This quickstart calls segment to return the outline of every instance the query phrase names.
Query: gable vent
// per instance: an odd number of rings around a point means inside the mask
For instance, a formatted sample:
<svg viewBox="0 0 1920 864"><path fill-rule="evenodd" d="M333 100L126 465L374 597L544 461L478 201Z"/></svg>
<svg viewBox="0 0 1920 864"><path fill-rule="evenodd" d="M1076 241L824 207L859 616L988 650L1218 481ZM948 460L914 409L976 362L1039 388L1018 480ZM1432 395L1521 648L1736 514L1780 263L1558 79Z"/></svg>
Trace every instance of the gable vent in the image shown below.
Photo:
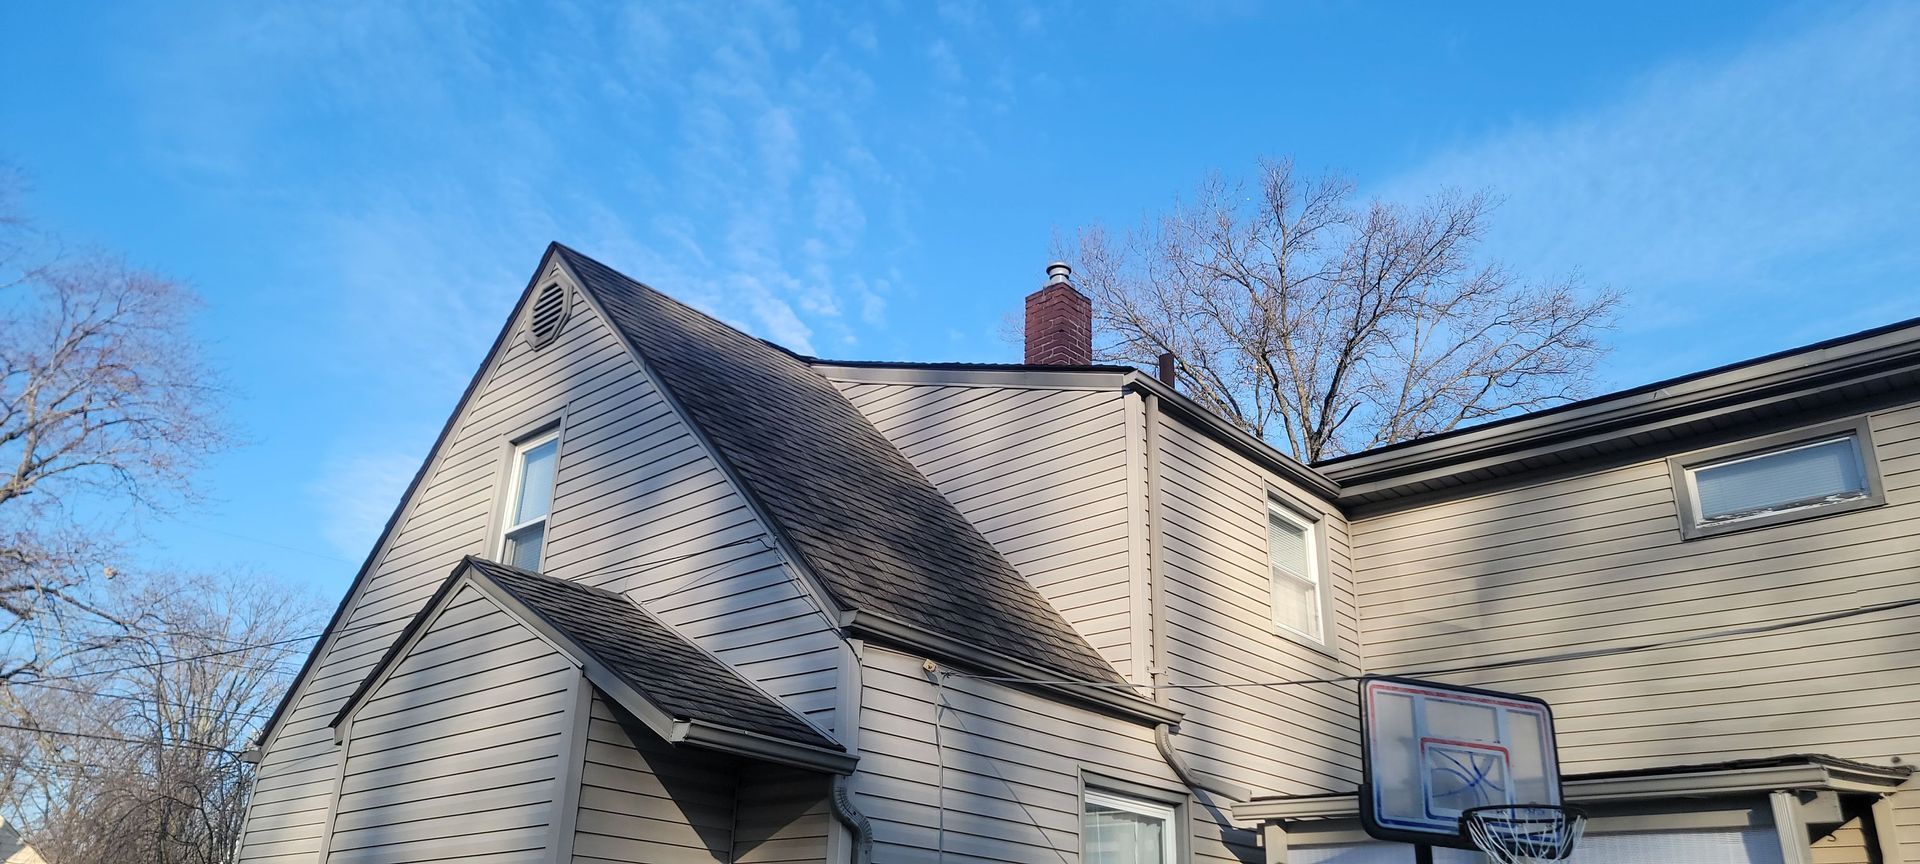
<svg viewBox="0 0 1920 864"><path fill-rule="evenodd" d="M542 286L531 305L528 322L529 341L534 348L541 348L552 342L560 332L568 316L569 304L569 291L563 283L555 282Z"/></svg>

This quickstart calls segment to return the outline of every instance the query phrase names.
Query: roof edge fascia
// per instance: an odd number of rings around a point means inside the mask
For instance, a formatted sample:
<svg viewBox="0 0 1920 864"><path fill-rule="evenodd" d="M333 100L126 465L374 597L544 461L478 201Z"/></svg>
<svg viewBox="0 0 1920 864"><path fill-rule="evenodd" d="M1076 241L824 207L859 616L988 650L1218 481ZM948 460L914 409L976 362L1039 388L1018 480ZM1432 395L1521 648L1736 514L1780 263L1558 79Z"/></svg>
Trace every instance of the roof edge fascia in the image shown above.
<svg viewBox="0 0 1920 864"><path fill-rule="evenodd" d="M1353 491L1417 479L1407 476L1426 466L1447 474L1519 455L1514 451L1574 447L1645 431L1646 426L1684 422L1690 415L1763 403L1837 385L1855 379L1894 373L1920 364L1920 321L1908 321L1877 330L1691 375L1478 426L1329 460L1313 467Z"/></svg>
<svg viewBox="0 0 1920 864"><path fill-rule="evenodd" d="M1163 409L1183 418L1197 428L1328 502L1338 503L1342 490L1340 484L1327 475L1283 452L1269 443L1245 431L1154 376L1133 369L1125 375L1125 386L1155 395L1161 400Z"/></svg>
<svg viewBox="0 0 1920 864"><path fill-rule="evenodd" d="M1567 802L1586 804L1679 797L1713 797L1771 793L1775 791L1827 791L1850 794L1888 794L1911 776L1900 770L1810 762L1801 764L1734 768L1681 773L1651 773L1596 777L1567 777L1562 784ZM1357 817L1359 810L1357 794L1261 798L1234 804L1233 818L1250 822Z"/></svg>
<svg viewBox="0 0 1920 864"><path fill-rule="evenodd" d="M783 740L751 731L700 720L675 719L670 734L666 738L670 743L693 745L726 752L740 756L804 769L844 775L852 773L858 761L858 756Z"/></svg>
<svg viewBox="0 0 1920 864"><path fill-rule="evenodd" d="M1001 367L987 366L946 366L927 364L852 363L808 358L805 362L830 380L854 383L975 386L990 386L1016 389L1087 390L1115 390L1122 384L1131 369Z"/></svg>
<svg viewBox="0 0 1920 864"><path fill-rule="evenodd" d="M468 580L542 638L556 645L573 659L589 682L666 742L676 744L684 742L747 757L824 770L844 763L848 773L857 757L704 721L673 716L608 668L592 651L558 628L483 570L463 560ZM629 603L677 638L696 648L830 742L835 740L810 720L764 690L752 680L664 622L631 597L622 595Z"/></svg>
<svg viewBox="0 0 1920 864"><path fill-rule="evenodd" d="M1181 712L1157 704L1117 687L1046 683L1062 680L1058 673L928 631L886 615L868 610L847 613L843 620L848 630L924 651L932 656L1008 677L1027 679L1021 682L998 682L1026 687L1069 699L1143 725L1176 724L1185 716Z"/></svg>
<svg viewBox="0 0 1920 864"><path fill-rule="evenodd" d="M532 632L579 670L590 665L591 654L563 633L550 626L545 619L519 601L511 592L494 582L484 570L472 566L473 556L465 556L442 582L435 592L395 638L393 642L337 711L328 727L335 729L336 741L348 734L353 717L379 685L404 658L415 643L426 633L462 585L471 586L499 609Z"/></svg>

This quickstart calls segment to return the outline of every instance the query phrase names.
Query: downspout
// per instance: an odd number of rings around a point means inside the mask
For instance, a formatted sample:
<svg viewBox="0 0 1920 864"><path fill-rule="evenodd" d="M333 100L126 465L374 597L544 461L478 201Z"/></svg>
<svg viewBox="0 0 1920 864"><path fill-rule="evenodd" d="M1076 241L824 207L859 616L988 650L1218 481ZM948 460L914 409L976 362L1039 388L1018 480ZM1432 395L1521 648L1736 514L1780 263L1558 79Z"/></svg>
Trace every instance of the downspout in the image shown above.
<svg viewBox="0 0 1920 864"><path fill-rule="evenodd" d="M858 754L861 712L864 699L862 673L865 642L849 638L844 645L841 675L838 685L841 691L836 727L842 744L849 753ZM836 774L832 777L829 798L830 808L835 818L846 828L851 841L846 864L870 864L873 840L871 824L866 816L858 809L853 796L851 775Z"/></svg>
<svg viewBox="0 0 1920 864"><path fill-rule="evenodd" d="M1153 701L1164 706L1170 703L1166 682L1168 663L1165 629L1166 613L1166 581L1160 542L1164 535L1163 518L1159 492L1160 462L1160 398L1152 392L1141 391L1145 428L1145 488L1144 505L1146 509L1148 599L1149 671ZM1216 802L1216 808L1223 814L1230 811L1231 805L1251 798L1251 790L1196 772L1188 766L1173 743L1174 724L1162 723L1155 727L1155 742L1158 750L1177 778L1190 788L1209 792L1226 800Z"/></svg>
<svg viewBox="0 0 1920 864"><path fill-rule="evenodd" d="M834 775L832 782L830 800L834 816L848 828L853 840L849 855L849 864L870 864L873 839L870 822L856 807L852 799L849 775Z"/></svg>

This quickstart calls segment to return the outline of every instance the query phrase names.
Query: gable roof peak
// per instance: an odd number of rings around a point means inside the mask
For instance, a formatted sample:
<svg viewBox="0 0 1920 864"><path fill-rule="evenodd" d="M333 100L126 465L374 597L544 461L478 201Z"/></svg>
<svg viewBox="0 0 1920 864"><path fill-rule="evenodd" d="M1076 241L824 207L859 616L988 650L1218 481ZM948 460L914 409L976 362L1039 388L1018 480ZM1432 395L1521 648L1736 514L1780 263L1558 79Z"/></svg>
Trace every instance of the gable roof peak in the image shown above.
<svg viewBox="0 0 1920 864"><path fill-rule="evenodd" d="M928 642L956 643L1077 680L1124 684L1118 673L836 387L799 355L727 325L562 244L551 248L690 424L711 442L714 457L728 469L774 531L842 613L870 613L935 637Z"/></svg>

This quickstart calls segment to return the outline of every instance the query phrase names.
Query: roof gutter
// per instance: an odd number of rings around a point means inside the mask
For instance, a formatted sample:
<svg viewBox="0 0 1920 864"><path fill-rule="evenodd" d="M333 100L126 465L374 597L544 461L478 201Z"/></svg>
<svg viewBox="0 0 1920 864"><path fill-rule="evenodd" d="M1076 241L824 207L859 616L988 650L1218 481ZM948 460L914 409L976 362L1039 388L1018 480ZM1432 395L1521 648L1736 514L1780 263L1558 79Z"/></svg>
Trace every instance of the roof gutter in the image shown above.
<svg viewBox="0 0 1920 864"><path fill-rule="evenodd" d="M1860 334L1562 406L1324 461L1314 467L1338 482L1350 498L1394 487L1674 425L1737 407L1758 406L1920 366L1920 321L1908 321Z"/></svg>
<svg viewBox="0 0 1920 864"><path fill-rule="evenodd" d="M1562 789L1568 802L1587 804L1683 797L1715 797L1773 793L1779 791L1822 791L1849 794L1889 794L1909 778L1910 773L1902 769L1863 765L1844 765L1813 761L1795 764L1715 769L1677 773L1641 772L1565 778ZM1302 819L1357 818L1359 810L1357 794L1260 798L1233 807L1236 820L1259 821L1286 821Z"/></svg>
<svg viewBox="0 0 1920 864"><path fill-rule="evenodd" d="M671 743L685 743L788 766L840 775L851 774L858 760L856 756L778 739L762 734L694 719L675 718L667 739Z"/></svg>

